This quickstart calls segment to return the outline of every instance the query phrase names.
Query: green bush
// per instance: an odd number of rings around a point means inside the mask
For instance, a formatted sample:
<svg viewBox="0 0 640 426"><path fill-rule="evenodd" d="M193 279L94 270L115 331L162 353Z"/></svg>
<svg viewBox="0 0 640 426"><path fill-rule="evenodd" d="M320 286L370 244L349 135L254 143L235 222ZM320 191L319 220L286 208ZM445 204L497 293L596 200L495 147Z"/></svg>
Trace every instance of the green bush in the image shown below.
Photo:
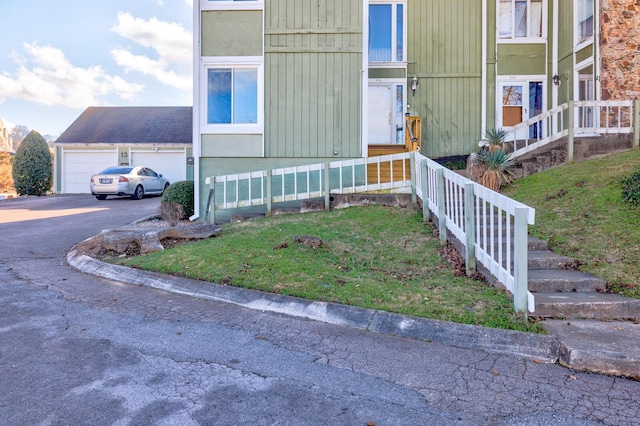
<svg viewBox="0 0 640 426"><path fill-rule="evenodd" d="M623 195L623 199L631 204L636 205L640 205L640 170L627 177L622 179Z"/></svg>
<svg viewBox="0 0 640 426"><path fill-rule="evenodd" d="M48 145L44 138L36 131L31 131L25 138L17 149L13 162L12 174L15 189L18 195L35 195L40 196L45 194L51 190L53 181L52 158Z"/></svg>
<svg viewBox="0 0 640 426"><path fill-rule="evenodd" d="M164 193L162 197L161 204L170 203L176 203L182 206L183 212L182 218L187 219L194 214L194 181L179 181L170 185Z"/></svg>

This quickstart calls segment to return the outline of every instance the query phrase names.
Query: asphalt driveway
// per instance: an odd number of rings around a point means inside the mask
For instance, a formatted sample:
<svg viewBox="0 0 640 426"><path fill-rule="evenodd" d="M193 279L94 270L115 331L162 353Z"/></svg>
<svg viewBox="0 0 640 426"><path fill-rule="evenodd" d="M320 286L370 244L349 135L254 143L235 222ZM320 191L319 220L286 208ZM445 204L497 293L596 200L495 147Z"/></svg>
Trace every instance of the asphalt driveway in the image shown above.
<svg viewBox="0 0 640 426"><path fill-rule="evenodd" d="M576 372L551 364L374 333L263 312L107 280L77 272L65 263L66 252L76 243L104 229L115 228L155 212L160 199L109 199L103 202L88 196L29 197L0 202L0 389L0 423L10 425L37 424L148 424L181 425L204 424L378 425L399 424L636 424L640 415L637 399L640 383L601 375Z"/></svg>

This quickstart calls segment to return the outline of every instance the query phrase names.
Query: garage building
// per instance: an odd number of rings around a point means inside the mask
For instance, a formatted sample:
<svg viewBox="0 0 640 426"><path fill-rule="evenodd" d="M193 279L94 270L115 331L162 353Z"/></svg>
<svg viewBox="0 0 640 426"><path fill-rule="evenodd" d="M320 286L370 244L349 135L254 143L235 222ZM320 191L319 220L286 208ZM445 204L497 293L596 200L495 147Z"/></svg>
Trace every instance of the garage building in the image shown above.
<svg viewBox="0 0 640 426"><path fill-rule="evenodd" d="M55 142L54 192L61 194L90 193L89 185L90 177L108 167L118 165L144 165L163 175L172 183L184 180L193 180L192 151L192 107L88 107Z"/></svg>

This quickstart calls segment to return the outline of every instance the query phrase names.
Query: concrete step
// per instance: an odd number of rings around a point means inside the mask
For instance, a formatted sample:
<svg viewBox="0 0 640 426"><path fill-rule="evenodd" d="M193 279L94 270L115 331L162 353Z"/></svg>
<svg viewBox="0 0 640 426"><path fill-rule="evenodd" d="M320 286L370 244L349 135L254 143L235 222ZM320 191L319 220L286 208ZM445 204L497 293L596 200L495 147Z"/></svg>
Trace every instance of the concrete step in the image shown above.
<svg viewBox="0 0 640 426"><path fill-rule="evenodd" d="M546 320L539 323L558 340L561 347L559 363L575 370L583 370L618 376L629 377L640 381L640 323L628 321L572 320Z"/></svg>
<svg viewBox="0 0 640 426"><path fill-rule="evenodd" d="M528 272L528 285L529 291L537 293L568 292L594 292L606 288L606 283L603 279L587 273L575 270L549 269L530 269Z"/></svg>
<svg viewBox="0 0 640 426"><path fill-rule="evenodd" d="M628 298L619 295L595 292L573 292L569 293L555 292L550 293L535 293L535 311L532 315L541 317L552 318L593 319L640 319L640 300Z"/></svg>
<svg viewBox="0 0 640 426"><path fill-rule="evenodd" d="M528 266L529 270L537 270L548 269L553 270L555 269L568 270L572 269L575 263L574 259L566 256L556 254L548 250L532 250L530 249L528 253Z"/></svg>

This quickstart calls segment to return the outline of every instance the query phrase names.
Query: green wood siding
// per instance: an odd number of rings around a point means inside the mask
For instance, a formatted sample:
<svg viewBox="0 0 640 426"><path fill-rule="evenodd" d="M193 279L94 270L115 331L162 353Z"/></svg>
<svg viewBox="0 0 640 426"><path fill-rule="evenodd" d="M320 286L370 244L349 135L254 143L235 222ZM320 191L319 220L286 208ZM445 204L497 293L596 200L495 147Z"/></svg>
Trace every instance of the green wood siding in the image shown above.
<svg viewBox="0 0 640 426"><path fill-rule="evenodd" d="M355 157L361 155L361 127L362 35L362 2L358 0L272 0L265 2L265 156L270 157L302 158L307 157Z"/></svg>
<svg viewBox="0 0 640 426"><path fill-rule="evenodd" d="M204 157L262 157L262 149L263 139L262 135L246 134L202 134L202 148L201 155Z"/></svg>
<svg viewBox="0 0 640 426"><path fill-rule="evenodd" d="M498 75L546 75L546 44L499 44L497 49L498 53L497 64Z"/></svg>
<svg viewBox="0 0 640 426"><path fill-rule="evenodd" d="M468 154L472 150L476 150L481 131L482 25L482 0L415 0L408 3L408 80L417 75L420 84L415 96L408 94L409 113L423 117L422 153L431 157Z"/></svg>
<svg viewBox="0 0 640 426"><path fill-rule="evenodd" d="M262 56L262 11L206 11L201 14L202 24L202 44L201 48L202 56Z"/></svg>
<svg viewBox="0 0 640 426"><path fill-rule="evenodd" d="M394 68L384 68L378 69L374 68L368 70L368 79L402 79L407 78L407 73L404 68L400 69Z"/></svg>

